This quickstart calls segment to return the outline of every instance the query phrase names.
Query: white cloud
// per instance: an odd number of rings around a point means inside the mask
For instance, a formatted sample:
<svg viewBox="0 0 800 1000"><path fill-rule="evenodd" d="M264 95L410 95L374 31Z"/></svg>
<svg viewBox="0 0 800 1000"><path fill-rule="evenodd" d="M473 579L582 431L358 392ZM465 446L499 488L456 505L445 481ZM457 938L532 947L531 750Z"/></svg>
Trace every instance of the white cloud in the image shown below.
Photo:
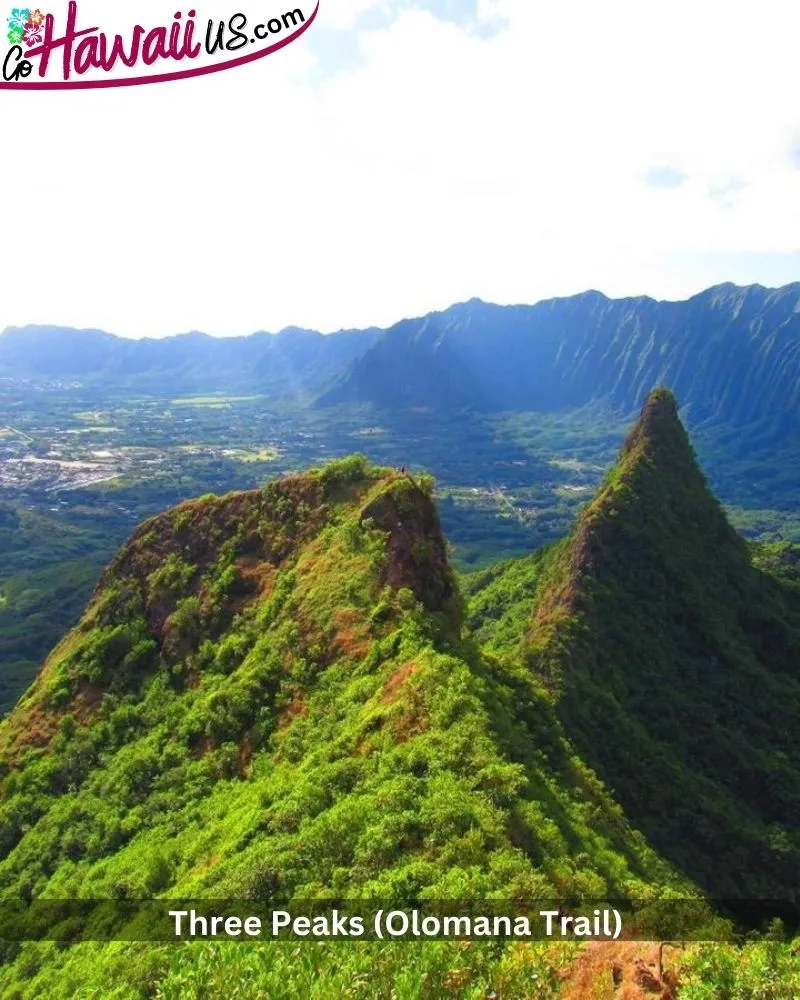
<svg viewBox="0 0 800 1000"><path fill-rule="evenodd" d="M231 72L170 85L91 93L1 94L5 122L17 121L13 152L5 148L0 170L4 192L38 192L7 211L0 261L7 282L0 323L49 322L99 326L130 334L161 334L193 328L231 334L295 323L323 328L384 323L474 295L501 301L526 301L598 287L612 294L686 295L712 280L744 276L730 254L747 254L744 280L787 280L777 255L800 251L800 173L795 155L800 127L796 57L800 8L787 0L650 3L622 0L480 0L480 17L503 16L508 27L486 40L414 6L380 28L357 29L363 64L320 80L309 43L300 41L266 60ZM369 0L322 0L318 27L354 30ZM679 188L654 188L645 182L647 173L667 167L687 176Z"/></svg>
<svg viewBox="0 0 800 1000"><path fill-rule="evenodd" d="M329 26L336 28L348 28L353 26L360 15L366 11L380 7L381 3L374 0L329 0L325 7L324 15L325 21Z"/></svg>

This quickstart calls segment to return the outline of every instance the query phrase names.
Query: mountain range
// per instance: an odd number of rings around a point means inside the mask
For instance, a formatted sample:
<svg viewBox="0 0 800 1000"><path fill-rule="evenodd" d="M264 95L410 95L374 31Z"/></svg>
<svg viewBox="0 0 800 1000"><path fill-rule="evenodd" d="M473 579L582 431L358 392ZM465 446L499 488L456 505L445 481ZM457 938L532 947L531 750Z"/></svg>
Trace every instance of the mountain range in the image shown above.
<svg viewBox="0 0 800 1000"><path fill-rule="evenodd" d="M710 420L743 424L769 416L796 418L800 401L800 283L776 290L723 284L684 302L657 302L648 298L612 300L597 292L525 306L500 307L474 301L428 317L394 326L351 366L340 382L322 396L321 403L370 402L376 405L462 407L494 411L521 410L545 411L566 410L604 399L624 414L638 409L653 385L666 384L677 393L693 423Z"/></svg>
<svg viewBox="0 0 800 1000"><path fill-rule="evenodd" d="M613 468L563 541L459 581L450 565L429 478L371 465L360 455L270 482L263 489L186 502L142 524L111 562L79 624L51 653L30 690L0 727L0 897L254 899L274 904L303 899L580 899L718 895L793 899L800 854L800 596L796 549L788 545L748 546L734 533L704 480L669 390L650 392ZM62 947L5 945L0 988L6 996L118 995L127 997L222 995L234 974L256 996L306 995L310 974L316 996L390 996L410 954L384 951L367 973L367 993L341 970L361 961L355 951L239 952L216 948ZM483 996L502 982L505 995L555 997L558 982L522 948L453 951L426 943L412 971L432 996ZM652 992L675 997L665 979Z"/></svg>
<svg viewBox="0 0 800 1000"><path fill-rule="evenodd" d="M421 318L404 320L386 330L345 331L327 336L293 327L278 334L218 339L195 333L161 340L127 340L99 332L43 327L11 328L0 336L0 377L71 379L148 389L167 387L172 391L257 389L275 396L314 398L317 405L367 404L380 409L425 408L441 411L468 408L480 411L565 411L603 400L625 415L634 413L654 385L666 384L680 397L689 425L705 423L735 426L762 424L775 435L797 428L800 399L800 282L779 289L721 284L682 302L657 301L646 297L613 300L595 291L527 306L497 306L474 300Z"/></svg>
<svg viewBox="0 0 800 1000"><path fill-rule="evenodd" d="M101 331L45 326L7 328L0 337L0 377L79 381L84 383L171 391L251 388L292 395L309 391L329 378L339 375L380 336L377 330L343 331L331 336L293 327L276 334L258 333L245 337L217 338L195 332L162 339L126 339Z"/></svg>

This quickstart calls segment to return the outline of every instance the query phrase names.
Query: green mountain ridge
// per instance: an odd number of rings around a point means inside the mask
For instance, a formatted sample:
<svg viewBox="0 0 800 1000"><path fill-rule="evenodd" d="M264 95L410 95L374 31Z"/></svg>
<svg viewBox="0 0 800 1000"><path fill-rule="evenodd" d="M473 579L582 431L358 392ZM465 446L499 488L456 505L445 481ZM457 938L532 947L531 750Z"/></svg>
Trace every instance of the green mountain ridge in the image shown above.
<svg viewBox="0 0 800 1000"><path fill-rule="evenodd" d="M552 548L527 574L532 600L520 649L531 668L554 693L557 714L582 755L615 792L629 819L674 863L715 895L769 898L797 884L800 817L800 605L796 589L755 567L746 543L733 531L700 472L670 392L652 392L615 465L592 502L583 509L569 538ZM489 641L509 635L504 611L489 627ZM722 844L726 853L724 867L718 863ZM518 564L505 571L519 574Z"/></svg>
<svg viewBox="0 0 800 1000"><path fill-rule="evenodd" d="M189 501L144 523L108 566L80 623L52 652L33 685L0 728L0 899L93 898L328 899L550 899L694 895L703 888L792 898L798 829L797 742L798 599L791 551L764 551L788 583L759 570L707 491L668 392L653 393L615 468L566 541L458 584L450 567L429 480L370 465L360 455L269 483L261 490ZM146 997L179 960L199 976L201 952L86 945L72 948L4 945L0 994L20 998L77 994L83 989L120 997ZM741 713L704 755L696 732L714 700ZM653 720L651 685L679 696L674 709ZM728 672L713 674L710 657L724 657ZM271 995L301 995L292 980ZM680 577L686 591L675 607L672 586ZM733 852L720 858L720 837L731 837Z"/></svg>
<svg viewBox="0 0 800 1000"><path fill-rule="evenodd" d="M321 396L319 406L371 403L379 411L427 406L439 413L461 408L490 413L513 411L564 412L604 400L622 415L639 410L653 385L666 385L680 397L692 426L707 424L749 429L750 435L796 433L800 378L800 283L776 289L728 284L712 287L682 302L657 301L646 297L611 299L596 291L530 305L498 306L474 300L416 320L407 320L389 329Z"/></svg>

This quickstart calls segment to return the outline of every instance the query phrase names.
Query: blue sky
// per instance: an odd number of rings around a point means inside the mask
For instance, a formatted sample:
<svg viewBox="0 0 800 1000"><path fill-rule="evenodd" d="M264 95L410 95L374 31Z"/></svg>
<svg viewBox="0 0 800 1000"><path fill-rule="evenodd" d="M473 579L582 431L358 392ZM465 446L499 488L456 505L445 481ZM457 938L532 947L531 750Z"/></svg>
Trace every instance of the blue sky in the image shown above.
<svg viewBox="0 0 800 1000"><path fill-rule="evenodd" d="M225 336L295 324L323 329L384 324L476 296L496 302L528 302L596 287L609 294L684 298L715 282L778 284L800 279L800 117L795 50L800 32L800 6L787 0L765 0L756 8L744 2L607 0L321 0L319 20L301 40L267 59L228 73L162 86L69 94L0 94L6 122L14 121L13 152L0 160L4 190L22 192L0 252L7 288L0 309L0 326L33 322L98 327L129 335L163 335L197 328ZM162 0L119 0L114 15L148 24L163 20ZM104 0L82 0L81 11L103 18ZM252 0L273 15L284 8L271 0Z"/></svg>

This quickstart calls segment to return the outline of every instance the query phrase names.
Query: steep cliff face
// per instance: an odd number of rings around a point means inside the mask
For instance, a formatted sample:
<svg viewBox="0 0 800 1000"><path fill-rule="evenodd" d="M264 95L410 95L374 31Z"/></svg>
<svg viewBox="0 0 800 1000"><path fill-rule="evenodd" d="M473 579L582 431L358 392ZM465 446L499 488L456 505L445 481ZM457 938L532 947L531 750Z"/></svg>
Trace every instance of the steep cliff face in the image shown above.
<svg viewBox="0 0 800 1000"><path fill-rule="evenodd" d="M387 562L384 578L395 590L407 588L430 610L441 611L453 603L455 595L453 575L448 563L446 549L437 513L428 495L408 476L393 482L369 501L362 510L361 523L370 522L378 529L388 533Z"/></svg>
<svg viewBox="0 0 800 1000"><path fill-rule="evenodd" d="M393 327L353 364L347 374L321 398L321 403L368 402L381 407L426 406L441 409L466 406L480 410L564 410L603 400L626 414L641 406L652 386L667 385L680 397L693 424L708 420L736 425L782 417L796 424L800 392L800 283L776 290L728 285L717 286L683 302L660 302L647 298L612 300L597 292L525 306L501 307L475 301Z"/></svg>

